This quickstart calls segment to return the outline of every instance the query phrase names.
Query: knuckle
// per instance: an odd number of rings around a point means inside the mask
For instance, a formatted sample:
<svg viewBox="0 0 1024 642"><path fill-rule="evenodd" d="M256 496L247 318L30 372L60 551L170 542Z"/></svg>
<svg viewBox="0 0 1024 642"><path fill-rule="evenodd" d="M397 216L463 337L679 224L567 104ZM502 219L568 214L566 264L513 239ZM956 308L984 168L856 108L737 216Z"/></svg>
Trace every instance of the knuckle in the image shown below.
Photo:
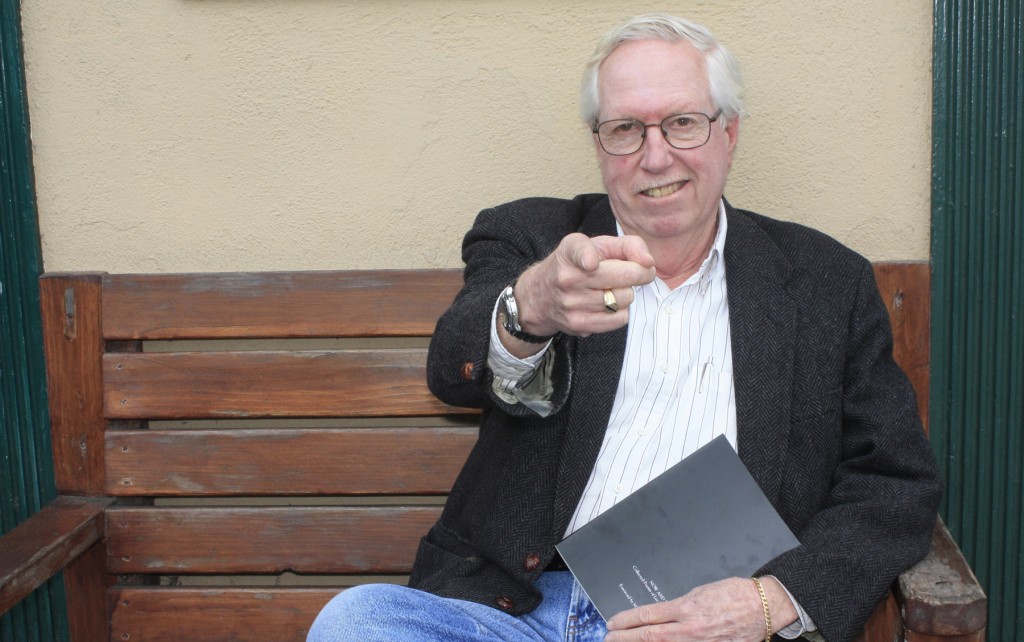
<svg viewBox="0 0 1024 642"><path fill-rule="evenodd" d="M650 625L653 621L653 615L649 609L640 609L637 613L639 620L642 625L646 626Z"/></svg>
<svg viewBox="0 0 1024 642"><path fill-rule="evenodd" d="M641 631L641 640L644 642L658 642L664 639L657 628L653 627L647 627Z"/></svg>

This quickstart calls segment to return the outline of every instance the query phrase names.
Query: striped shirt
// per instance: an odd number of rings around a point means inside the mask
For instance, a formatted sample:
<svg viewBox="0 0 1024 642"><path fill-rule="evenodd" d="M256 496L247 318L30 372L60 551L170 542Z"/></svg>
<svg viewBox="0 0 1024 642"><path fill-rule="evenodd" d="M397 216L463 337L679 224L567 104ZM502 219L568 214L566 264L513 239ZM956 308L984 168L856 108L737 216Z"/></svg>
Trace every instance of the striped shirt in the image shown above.
<svg viewBox="0 0 1024 642"><path fill-rule="evenodd" d="M718 230L713 246L698 271L673 291L660 279L634 288L635 300L630 306L625 354L610 419L595 466L565 534L568 535L722 433L736 447L736 414L724 260L723 256L726 231L724 208L720 206Z"/></svg>

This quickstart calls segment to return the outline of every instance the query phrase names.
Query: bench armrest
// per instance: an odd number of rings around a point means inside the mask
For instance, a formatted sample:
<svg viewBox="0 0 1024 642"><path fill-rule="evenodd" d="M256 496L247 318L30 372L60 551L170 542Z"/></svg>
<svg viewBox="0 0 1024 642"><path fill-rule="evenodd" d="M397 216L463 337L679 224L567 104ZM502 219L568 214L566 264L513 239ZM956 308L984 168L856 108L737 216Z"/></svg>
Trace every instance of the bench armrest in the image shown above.
<svg viewBox="0 0 1024 642"><path fill-rule="evenodd" d="M97 542L104 537L103 511L113 500L109 498L61 496L0 538L0 615L6 612Z"/></svg>
<svg viewBox="0 0 1024 642"><path fill-rule="evenodd" d="M904 626L908 639L933 639L954 638L958 640L984 640L987 623L987 597L956 543L940 518L933 532L931 548L924 559L900 575L896 587L896 597L903 614Z"/></svg>

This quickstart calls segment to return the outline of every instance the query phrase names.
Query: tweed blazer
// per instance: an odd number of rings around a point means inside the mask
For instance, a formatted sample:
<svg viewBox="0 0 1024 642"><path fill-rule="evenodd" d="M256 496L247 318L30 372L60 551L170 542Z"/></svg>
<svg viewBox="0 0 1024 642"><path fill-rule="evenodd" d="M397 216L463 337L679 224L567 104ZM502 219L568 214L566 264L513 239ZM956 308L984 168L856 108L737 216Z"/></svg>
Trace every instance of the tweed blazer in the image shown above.
<svg viewBox="0 0 1024 642"><path fill-rule="evenodd" d="M868 261L827 236L799 225L774 220L726 205L728 224L725 257L740 458L802 544L768 563L759 573L775 575L810 615L827 641L853 639L894 578L926 553L942 489L932 451L922 431L910 382L891 358L891 328ZM483 211L463 240L464 286L438 324L428 354L428 385L446 403L482 408L479 438L454 486L439 521L421 541L409 585L444 596L472 600L519 614L533 610L541 598L532 584L553 557L597 457L610 414L625 347L626 329L584 337L561 337L555 344L553 413L543 418L522 405L505 403L493 394L487 360L491 315L499 292L529 266L551 252L565 235L576 231L592 236L617 234L607 196L592 193L569 200L530 198Z"/></svg>

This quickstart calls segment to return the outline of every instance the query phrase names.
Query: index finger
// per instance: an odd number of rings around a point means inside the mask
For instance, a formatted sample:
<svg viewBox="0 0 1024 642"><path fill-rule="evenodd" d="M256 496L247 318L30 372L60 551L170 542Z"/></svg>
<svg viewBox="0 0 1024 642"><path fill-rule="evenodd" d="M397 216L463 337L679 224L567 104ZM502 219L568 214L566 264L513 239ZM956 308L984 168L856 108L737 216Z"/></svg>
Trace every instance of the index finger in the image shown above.
<svg viewBox="0 0 1024 642"><path fill-rule="evenodd" d="M556 257L560 257L566 262L585 272L592 272L598 268L601 261L604 257L593 239L581 233L572 233L562 239L555 251Z"/></svg>
<svg viewBox="0 0 1024 642"><path fill-rule="evenodd" d="M653 267L646 267L633 261L614 259L604 259L600 264L589 282L590 286L600 289L616 287L628 287L644 285L653 281L655 277L655 271Z"/></svg>
<svg viewBox="0 0 1024 642"><path fill-rule="evenodd" d="M633 262L647 268L654 267L654 259L643 239L637 236L626 235L613 237L609 236L594 237L592 240L604 259L615 259Z"/></svg>
<svg viewBox="0 0 1024 642"><path fill-rule="evenodd" d="M666 607L669 602L661 602L653 604L645 605L619 612L606 622L608 631L631 629L656 624L666 623L672 620L671 609Z"/></svg>

